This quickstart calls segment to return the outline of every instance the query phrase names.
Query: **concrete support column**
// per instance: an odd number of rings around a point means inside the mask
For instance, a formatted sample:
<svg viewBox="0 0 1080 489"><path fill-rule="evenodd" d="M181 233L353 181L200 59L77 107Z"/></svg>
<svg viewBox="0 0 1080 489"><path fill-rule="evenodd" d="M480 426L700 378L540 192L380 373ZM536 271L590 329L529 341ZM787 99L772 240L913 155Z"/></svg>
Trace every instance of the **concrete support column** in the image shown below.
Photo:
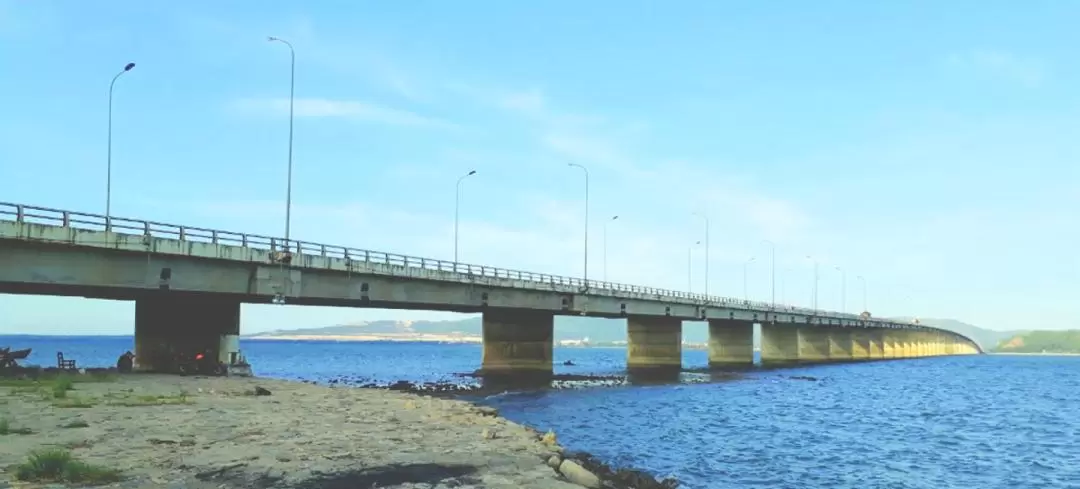
<svg viewBox="0 0 1080 489"><path fill-rule="evenodd" d="M735 367L747 367L753 365L753 322L719 319L711 319L708 321L709 327L709 365L714 368Z"/></svg>
<svg viewBox="0 0 1080 489"><path fill-rule="evenodd" d="M229 366L240 362L238 343L240 312L240 304L238 300L213 296L174 294L164 294L144 297L136 300L135 311L135 352L134 368L139 371L150 372L174 372L177 355L190 357L203 352Z"/></svg>
<svg viewBox="0 0 1080 489"><path fill-rule="evenodd" d="M853 360L867 360L871 358L871 347L872 349L871 331L863 328L850 328L851 346L851 355Z"/></svg>
<svg viewBox="0 0 1080 489"><path fill-rule="evenodd" d="M888 330L882 330L882 356L887 359L896 358L899 356L898 347L895 334Z"/></svg>
<svg viewBox="0 0 1080 489"><path fill-rule="evenodd" d="M828 328L817 326L800 326L798 329L798 357L801 362L827 362L830 358L830 332Z"/></svg>
<svg viewBox="0 0 1080 489"><path fill-rule="evenodd" d="M865 331L868 341L868 358L873 359L881 359L885 358L884 346L885 334L883 330L879 329L869 329Z"/></svg>
<svg viewBox="0 0 1080 489"><path fill-rule="evenodd" d="M828 358L833 361L848 361L853 359L853 340L852 329L838 326L823 328L827 330L829 349Z"/></svg>
<svg viewBox="0 0 1080 489"><path fill-rule="evenodd" d="M548 312L527 310L497 309L483 311L482 320L482 330L483 340L481 372L485 375L499 376L504 375L529 375L550 376L553 371L552 362L554 314Z"/></svg>
<svg viewBox="0 0 1080 489"><path fill-rule="evenodd" d="M632 316L627 318L628 338L627 363L628 369L680 369L682 357L682 320L668 317L644 317Z"/></svg>
<svg viewBox="0 0 1080 489"><path fill-rule="evenodd" d="M788 324L781 324L770 323L761 325L761 357L763 365L780 365L800 362L799 333L798 327Z"/></svg>

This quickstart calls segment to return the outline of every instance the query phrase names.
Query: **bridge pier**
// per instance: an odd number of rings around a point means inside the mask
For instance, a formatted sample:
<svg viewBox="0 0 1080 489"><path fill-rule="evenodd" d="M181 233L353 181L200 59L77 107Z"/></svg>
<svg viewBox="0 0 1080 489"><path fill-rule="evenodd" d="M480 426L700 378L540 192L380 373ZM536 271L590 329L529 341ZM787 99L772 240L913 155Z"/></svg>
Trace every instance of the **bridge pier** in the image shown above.
<svg viewBox="0 0 1080 489"><path fill-rule="evenodd" d="M884 331L874 328L864 330L868 348L867 357L873 360L877 360L885 358L884 349L884 344L885 336Z"/></svg>
<svg viewBox="0 0 1080 489"><path fill-rule="evenodd" d="M147 372L174 372L176 367L175 359L177 354L192 356L198 353L205 353L226 365L231 374L250 374L250 370L239 349L240 301L232 299L212 296L165 294L138 298L135 305L135 370Z"/></svg>
<svg viewBox="0 0 1080 489"><path fill-rule="evenodd" d="M831 361L849 361L854 358L853 351L854 340L853 339L852 329L839 326L831 326L825 327L828 340L828 359Z"/></svg>
<svg viewBox="0 0 1080 489"><path fill-rule="evenodd" d="M781 365L798 363L800 359L799 338L799 329L792 325L779 323L762 323L761 328L761 360L763 365Z"/></svg>
<svg viewBox="0 0 1080 489"><path fill-rule="evenodd" d="M724 319L710 319L708 323L709 327L709 368L749 367L753 365L753 322Z"/></svg>
<svg viewBox="0 0 1080 489"><path fill-rule="evenodd" d="M483 338L481 371L485 376L550 377L552 373L554 314L549 312L528 310L493 309L482 312L482 332Z"/></svg>
<svg viewBox="0 0 1080 489"><path fill-rule="evenodd" d="M871 358L871 339L869 330L862 328L854 328L850 329L851 347L851 358L854 360L867 360Z"/></svg>
<svg viewBox="0 0 1080 489"><path fill-rule="evenodd" d="M682 323L681 319L664 316L655 317L631 316L627 318L628 345L627 354L627 370L681 370L682 350Z"/></svg>

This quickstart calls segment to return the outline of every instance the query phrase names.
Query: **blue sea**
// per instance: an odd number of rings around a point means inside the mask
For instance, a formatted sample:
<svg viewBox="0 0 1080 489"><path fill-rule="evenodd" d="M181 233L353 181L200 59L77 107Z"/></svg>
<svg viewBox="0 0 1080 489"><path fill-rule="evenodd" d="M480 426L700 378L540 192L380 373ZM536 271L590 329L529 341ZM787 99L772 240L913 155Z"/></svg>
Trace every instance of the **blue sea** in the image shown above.
<svg viewBox="0 0 1080 489"><path fill-rule="evenodd" d="M750 372L740 379L717 383L603 387L498 394L479 399L512 420L557 433L561 444L573 449L587 451L614 465L642 468L658 476L675 476L687 488L766 488L1027 489L1080 487L1080 357L1022 356L967 356L891 361ZM344 378L365 382L462 380L456 375L479 367L480 347L472 345L260 341L248 340L241 345L258 376L325 381ZM0 345L35 349L29 363L53 366L57 350L85 366L112 366L120 353L132 348L132 337L54 337L0 336ZM563 349L555 349L557 373L618 374L625 364L625 349ZM708 363L705 351L686 351L684 365L701 368Z"/></svg>

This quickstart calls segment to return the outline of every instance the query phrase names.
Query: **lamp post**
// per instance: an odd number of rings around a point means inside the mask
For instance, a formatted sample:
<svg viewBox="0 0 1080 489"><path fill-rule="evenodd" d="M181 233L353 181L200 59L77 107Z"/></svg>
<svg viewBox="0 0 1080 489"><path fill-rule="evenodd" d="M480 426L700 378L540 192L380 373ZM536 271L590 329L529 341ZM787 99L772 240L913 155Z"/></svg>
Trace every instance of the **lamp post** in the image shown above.
<svg viewBox="0 0 1080 489"><path fill-rule="evenodd" d="M840 312L846 312L846 273L839 265L834 268L841 273L841 305Z"/></svg>
<svg viewBox="0 0 1080 489"><path fill-rule="evenodd" d="M603 279L606 283L608 279L607 274L607 228L609 223L618 219L620 217L617 215L611 217L611 219L604 222L603 229Z"/></svg>
<svg viewBox="0 0 1080 489"><path fill-rule="evenodd" d="M584 241L584 286L588 288L588 252L589 204L589 173L587 168L577 163L568 163L568 166L580 168L584 172L585 178L585 207L584 216L585 220Z"/></svg>
<svg viewBox="0 0 1080 489"><path fill-rule="evenodd" d="M695 245L701 245L701 241L697 241L689 247L687 255L688 259L687 263L688 285L688 292L692 293L692 251Z"/></svg>
<svg viewBox="0 0 1080 489"><path fill-rule="evenodd" d="M763 242L770 245L771 255L771 295L772 309L776 310L776 265L775 256L776 248L775 243L769 240L763 240Z"/></svg>
<svg viewBox="0 0 1080 489"><path fill-rule="evenodd" d="M113 95L114 86L117 79L122 75L135 67L135 63L129 62L124 66L122 70L115 75L110 83L108 102L108 117L107 140L107 178L106 201L106 231L109 231L111 227L111 163L112 119Z"/></svg>
<svg viewBox="0 0 1080 489"><path fill-rule="evenodd" d="M267 41L274 42L279 42L285 44L290 50L290 90L289 113L288 165L287 176L286 212L285 227L285 245L287 249L289 245L291 223L291 197L292 175L294 112L295 76L295 51L292 45L288 41L275 37L270 36Z"/></svg>
<svg viewBox="0 0 1080 489"><path fill-rule="evenodd" d="M461 185L464 179L468 177L476 174L476 170L472 170L458 179L456 184L455 205L454 237L454 266L456 272L458 260L458 246L459 224L459 217L460 199Z"/></svg>
<svg viewBox="0 0 1080 489"><path fill-rule="evenodd" d="M705 229L705 264L704 271L705 275L704 294L708 297L708 288L710 275L709 274L709 253L710 247L709 234L709 221L708 216L703 213L694 212L693 214L704 219Z"/></svg>
<svg viewBox="0 0 1080 489"><path fill-rule="evenodd" d="M747 282L748 270L748 266L751 262L755 261L755 257L749 257L743 264L743 283L744 301L748 301L748 287Z"/></svg>
<svg viewBox="0 0 1080 489"><path fill-rule="evenodd" d="M856 277L861 283L862 287L863 303L863 310L864 312L868 311L867 306L867 286L866 279L860 275Z"/></svg>
<svg viewBox="0 0 1080 489"><path fill-rule="evenodd" d="M816 314L818 307L818 294L819 270L818 261L811 256L807 254L806 258L813 261L813 270L812 303L812 308Z"/></svg>

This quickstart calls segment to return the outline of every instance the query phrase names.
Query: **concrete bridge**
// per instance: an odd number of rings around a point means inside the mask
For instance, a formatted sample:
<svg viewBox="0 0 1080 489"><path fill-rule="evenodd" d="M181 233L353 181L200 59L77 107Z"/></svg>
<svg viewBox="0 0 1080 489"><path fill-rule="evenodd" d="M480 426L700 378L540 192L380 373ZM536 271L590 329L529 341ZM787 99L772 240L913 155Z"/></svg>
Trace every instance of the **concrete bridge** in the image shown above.
<svg viewBox="0 0 1080 489"><path fill-rule="evenodd" d="M739 367L753 364L753 324L761 324L761 355L763 364L855 361L982 353L977 343L957 333L918 324L866 318L859 315L512 270L254 235L5 203L0 203L0 293L62 295L135 301L135 334L137 369L166 369L174 348L209 349L230 366L241 362L238 343L240 303L286 303L302 305L438 310L482 313L483 346L482 371L488 374L550 374L552 370L553 320L556 315L581 315L625 319L628 333L628 369L676 369L681 367L682 321L708 321L710 367Z"/></svg>

